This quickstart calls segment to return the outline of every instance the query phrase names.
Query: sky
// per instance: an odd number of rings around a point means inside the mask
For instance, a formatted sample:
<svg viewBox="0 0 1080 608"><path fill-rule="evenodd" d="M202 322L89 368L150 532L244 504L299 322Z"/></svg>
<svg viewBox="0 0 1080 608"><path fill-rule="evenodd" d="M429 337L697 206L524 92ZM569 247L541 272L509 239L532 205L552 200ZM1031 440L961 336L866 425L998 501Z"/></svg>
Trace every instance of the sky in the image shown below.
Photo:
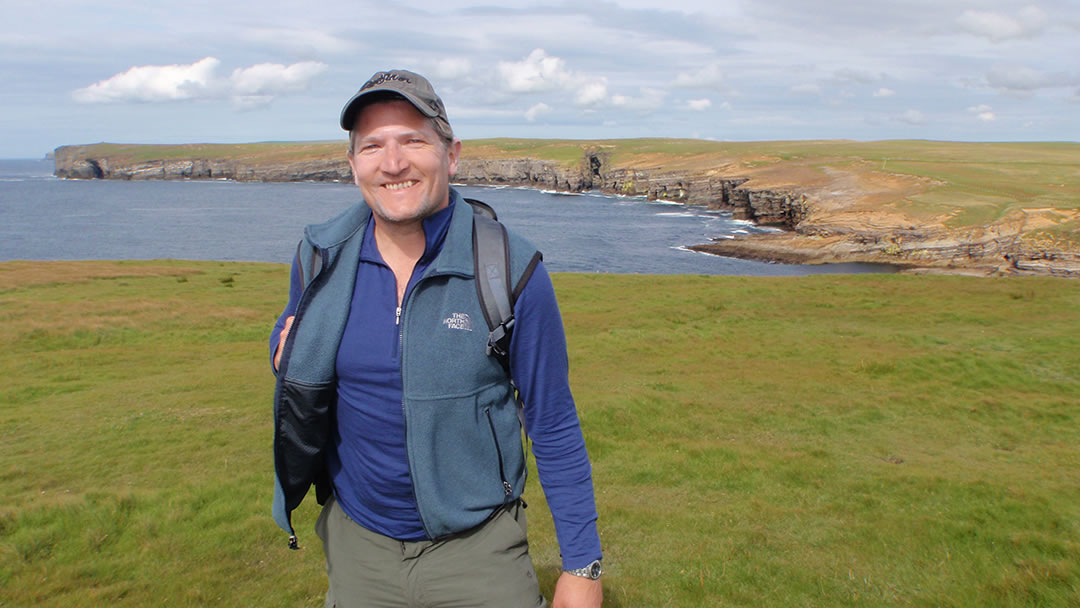
<svg viewBox="0 0 1080 608"><path fill-rule="evenodd" d="M455 133L463 139L494 137L573 138L675 137L741 141L808 139L1006 141L1080 141L1080 1L1015 2L1002 0L721 0L505 1L486 3L463 0L363 1L187 0L183 3L109 0L0 0L0 158L39 158L57 146L98 142L177 143L325 140L345 137L337 123L341 107L375 71L408 68L428 77L446 104Z"/></svg>

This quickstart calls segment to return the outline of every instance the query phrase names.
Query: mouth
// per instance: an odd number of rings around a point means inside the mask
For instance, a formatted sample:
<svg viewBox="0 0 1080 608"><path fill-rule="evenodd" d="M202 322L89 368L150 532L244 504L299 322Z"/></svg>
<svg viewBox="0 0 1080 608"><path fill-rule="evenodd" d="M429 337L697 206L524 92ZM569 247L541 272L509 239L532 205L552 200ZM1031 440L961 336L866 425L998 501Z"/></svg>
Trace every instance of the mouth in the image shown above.
<svg viewBox="0 0 1080 608"><path fill-rule="evenodd" d="M391 191L397 191L405 189L410 187L418 183L416 180L407 180L405 181L387 184L384 184L382 187Z"/></svg>

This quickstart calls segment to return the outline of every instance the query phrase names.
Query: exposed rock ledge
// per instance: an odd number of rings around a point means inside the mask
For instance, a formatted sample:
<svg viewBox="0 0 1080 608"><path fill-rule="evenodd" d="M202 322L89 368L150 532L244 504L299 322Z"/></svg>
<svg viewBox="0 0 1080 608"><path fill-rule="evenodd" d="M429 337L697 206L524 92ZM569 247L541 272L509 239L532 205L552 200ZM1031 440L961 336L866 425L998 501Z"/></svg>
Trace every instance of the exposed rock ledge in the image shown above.
<svg viewBox="0 0 1080 608"><path fill-rule="evenodd" d="M582 161L574 166L530 158L492 159L462 157L454 181L470 185L508 185L573 192L592 191L684 203L731 211L734 217L781 228L783 232L720 240L690 248L719 255L789 263L875 262L899 265L911 272L953 272L973 274L1039 274L1080 277L1080 253L1066 245L1023 238L1030 229L1051 220L1043 210L1026 210L985 227L957 230L936 222L917 221L872 202L904 195L906 191L926 185L918 178L887 173L868 184L866 174L830 169L810 175L807 171L789 171L782 176L773 172L726 166L706 171L674 171L656 167L611 167L603 149L585 148ZM343 158L318 158L297 162L259 162L252 164L233 158L183 158L119 163L106 155L94 156L92 146L66 146L55 149L56 176L65 178L139 180L148 179L226 179L244 181L352 181L351 172Z"/></svg>

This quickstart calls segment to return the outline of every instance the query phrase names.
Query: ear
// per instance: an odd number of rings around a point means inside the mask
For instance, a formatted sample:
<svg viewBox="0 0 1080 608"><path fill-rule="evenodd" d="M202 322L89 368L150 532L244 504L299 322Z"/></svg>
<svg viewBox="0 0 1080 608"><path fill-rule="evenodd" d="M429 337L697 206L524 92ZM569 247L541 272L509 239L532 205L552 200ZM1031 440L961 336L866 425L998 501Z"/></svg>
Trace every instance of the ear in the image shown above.
<svg viewBox="0 0 1080 608"><path fill-rule="evenodd" d="M346 156L352 175L352 179L355 185L359 186L360 185L357 178L356 159L355 153L347 151Z"/></svg>
<svg viewBox="0 0 1080 608"><path fill-rule="evenodd" d="M461 148L461 140L455 138L451 144L449 145L447 150L449 162L449 176L453 176L456 174Z"/></svg>

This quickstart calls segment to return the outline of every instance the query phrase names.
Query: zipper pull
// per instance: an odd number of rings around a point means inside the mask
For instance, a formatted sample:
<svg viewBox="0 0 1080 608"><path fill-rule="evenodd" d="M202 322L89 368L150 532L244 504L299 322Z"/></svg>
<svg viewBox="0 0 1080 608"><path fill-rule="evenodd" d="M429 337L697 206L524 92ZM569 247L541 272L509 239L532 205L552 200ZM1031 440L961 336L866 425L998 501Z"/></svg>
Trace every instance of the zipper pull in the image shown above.
<svg viewBox="0 0 1080 608"><path fill-rule="evenodd" d="M503 480L502 482L503 484L504 492L507 497L511 495L513 491L512 486L507 481Z"/></svg>
<svg viewBox="0 0 1080 608"><path fill-rule="evenodd" d="M402 310L401 306L396 307L396 311L395 326L400 325L400 321Z"/></svg>

